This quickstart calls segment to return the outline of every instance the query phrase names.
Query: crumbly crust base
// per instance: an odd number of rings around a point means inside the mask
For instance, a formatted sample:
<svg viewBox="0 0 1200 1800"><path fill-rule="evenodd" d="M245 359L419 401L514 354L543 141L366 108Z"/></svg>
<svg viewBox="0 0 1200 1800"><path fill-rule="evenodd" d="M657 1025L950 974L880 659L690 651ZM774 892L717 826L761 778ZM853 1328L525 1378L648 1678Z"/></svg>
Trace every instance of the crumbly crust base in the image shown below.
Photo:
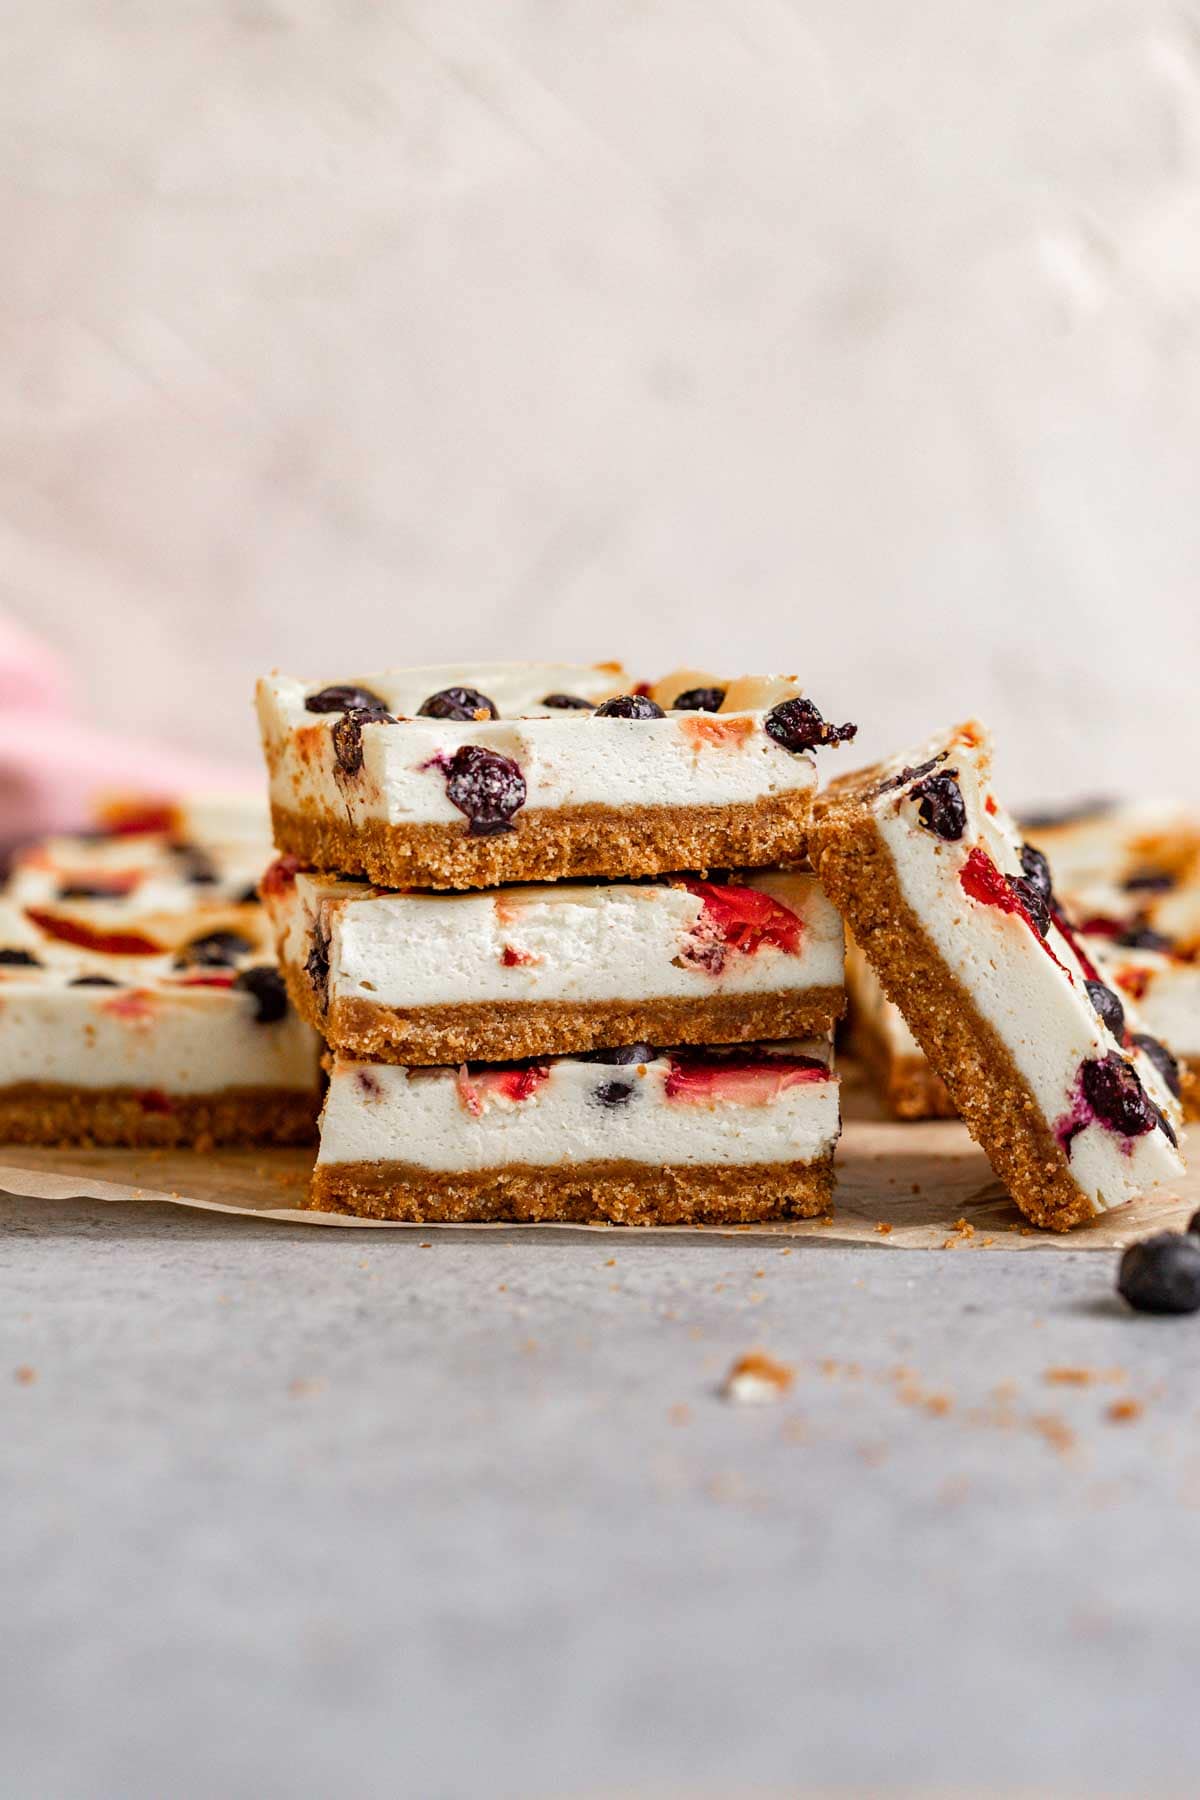
<svg viewBox="0 0 1200 1800"><path fill-rule="evenodd" d="M355 827L344 820L272 807L275 845L326 872L364 874L377 885L394 888L472 889L519 881L540 881L582 876L629 877L693 870L794 865L803 860L813 795L809 790L723 806L610 808L602 806L550 808L516 816L514 830L494 837L469 836L466 823L396 824L371 819Z"/></svg>
<svg viewBox="0 0 1200 1800"><path fill-rule="evenodd" d="M875 1088L892 1116L903 1121L958 1118L957 1110L943 1082L923 1058L893 1054L883 1034L874 1030L868 1020L851 1013L850 1047L867 1069Z"/></svg>
<svg viewBox="0 0 1200 1800"><path fill-rule="evenodd" d="M834 1185L833 1154L810 1163L735 1166L663 1167L617 1159L563 1167L510 1166L502 1169L442 1172L405 1162L317 1164L308 1199L312 1209L350 1213L364 1217L424 1223L525 1222L599 1222L635 1226L755 1223L783 1217L815 1217L829 1211Z"/></svg>
<svg viewBox="0 0 1200 1800"><path fill-rule="evenodd" d="M902 895L892 859L862 796L871 794L880 776L877 769L835 783L818 802L810 832L810 853L821 885L846 918L888 997L896 1003L971 1134L982 1147L1022 1213L1036 1225L1064 1231L1095 1216L1089 1199L1073 1178L1066 1157L1008 1049L946 965Z"/></svg>
<svg viewBox="0 0 1200 1800"><path fill-rule="evenodd" d="M319 1099L317 1093L262 1087L183 1095L147 1095L144 1091L125 1088L77 1088L37 1082L14 1084L0 1089L0 1143L50 1146L167 1147L206 1150L218 1145L277 1146L304 1145L315 1141Z"/></svg>
<svg viewBox="0 0 1200 1800"><path fill-rule="evenodd" d="M577 1054L597 1048L642 1042L660 1045L737 1043L822 1036L832 1030L846 1008L845 990L831 986L784 994L726 995L634 1001L504 1001L397 1009L358 998L334 999L325 1014L304 970L291 965L284 970L289 992L300 1015L344 1056L412 1065L443 1065L475 1060L506 1061L546 1055Z"/></svg>
<svg viewBox="0 0 1200 1800"><path fill-rule="evenodd" d="M1192 1122L1200 1120L1200 1074L1192 1064L1180 1062L1181 1093L1180 1098L1185 1120Z"/></svg>

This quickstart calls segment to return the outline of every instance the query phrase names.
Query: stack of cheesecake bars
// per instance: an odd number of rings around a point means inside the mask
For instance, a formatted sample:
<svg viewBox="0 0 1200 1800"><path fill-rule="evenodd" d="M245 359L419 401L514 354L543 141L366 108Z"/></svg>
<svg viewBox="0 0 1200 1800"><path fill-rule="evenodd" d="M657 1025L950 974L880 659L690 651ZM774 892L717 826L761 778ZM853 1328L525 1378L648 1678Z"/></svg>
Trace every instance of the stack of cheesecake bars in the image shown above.
<svg viewBox="0 0 1200 1800"><path fill-rule="evenodd" d="M994 794L987 733L973 722L818 790L817 763L856 731L826 720L792 677L723 678L686 669L650 685L606 665L407 669L330 685L274 675L259 684L258 706L270 783L270 827L261 805L113 805L86 836L48 840L19 853L0 903L0 1142L183 1146L308 1143L320 1125L311 1204L380 1219L740 1223L825 1213L842 1119L831 1041L845 1007L844 924L851 928L852 1040L899 1115L959 1114L1030 1221L1062 1230L1178 1180L1184 1102L1197 1091L1177 1050L1200 1048L1200 824L1146 807L1020 831Z"/></svg>
<svg viewBox="0 0 1200 1800"><path fill-rule="evenodd" d="M291 999L329 1044L328 1084L313 1191L315 1204L387 1219L723 1222L821 1214L829 1206L840 1114L831 1034L845 1007L842 922L803 863L818 748L853 732L829 725L790 680L715 681L683 672L640 688L615 666L422 671L385 674L363 685L316 688L277 676L261 685L260 714L271 777L277 860L262 885Z"/></svg>

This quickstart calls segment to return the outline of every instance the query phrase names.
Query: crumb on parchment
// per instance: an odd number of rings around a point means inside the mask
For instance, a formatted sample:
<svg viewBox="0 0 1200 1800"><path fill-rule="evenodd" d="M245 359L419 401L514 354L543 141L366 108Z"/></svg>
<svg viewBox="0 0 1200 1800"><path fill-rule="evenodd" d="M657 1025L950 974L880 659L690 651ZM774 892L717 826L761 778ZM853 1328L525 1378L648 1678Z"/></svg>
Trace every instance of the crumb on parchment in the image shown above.
<svg viewBox="0 0 1200 1800"><path fill-rule="evenodd" d="M721 1391L726 1399L740 1403L758 1404L778 1401L790 1388L794 1379L794 1370L789 1366L778 1362L764 1352L756 1350L747 1353L735 1360L724 1380Z"/></svg>

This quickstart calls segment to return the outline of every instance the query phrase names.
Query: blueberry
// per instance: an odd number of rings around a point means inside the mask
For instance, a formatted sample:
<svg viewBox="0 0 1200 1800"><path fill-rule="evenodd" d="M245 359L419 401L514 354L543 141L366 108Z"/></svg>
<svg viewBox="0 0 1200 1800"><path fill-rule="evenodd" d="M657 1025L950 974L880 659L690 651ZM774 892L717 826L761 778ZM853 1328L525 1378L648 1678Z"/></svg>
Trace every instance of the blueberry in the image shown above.
<svg viewBox="0 0 1200 1800"><path fill-rule="evenodd" d="M99 987L112 988L121 987L121 983L110 977L98 974L79 976L71 980L68 985L72 987Z"/></svg>
<svg viewBox="0 0 1200 1800"><path fill-rule="evenodd" d="M1046 894L1033 880L1025 876L1016 877L1006 876L1006 883L1024 907L1035 930L1041 939L1046 937L1051 921L1050 905Z"/></svg>
<svg viewBox="0 0 1200 1800"><path fill-rule="evenodd" d="M445 765L447 795L453 805L467 817L469 834L483 836L495 835L515 829L512 817L525 803L527 789L524 778L517 763L496 751L473 745L463 745Z"/></svg>
<svg viewBox="0 0 1200 1800"><path fill-rule="evenodd" d="M99 900L111 900L122 896L111 886L78 882L69 882L58 887L56 898L60 901Z"/></svg>
<svg viewBox="0 0 1200 1800"><path fill-rule="evenodd" d="M673 710L696 711L714 713L718 712L725 699L727 689L721 687L698 687L678 694L673 703Z"/></svg>
<svg viewBox="0 0 1200 1800"><path fill-rule="evenodd" d="M333 685L307 697L305 701L306 710L313 713L343 712L353 710L385 714L388 710L386 703L368 689L352 685Z"/></svg>
<svg viewBox="0 0 1200 1800"><path fill-rule="evenodd" d="M1159 1121L1157 1110L1150 1101L1134 1068L1115 1052L1109 1052L1103 1059L1087 1059L1080 1066L1080 1077L1083 1093L1092 1111L1102 1122L1122 1136L1135 1137L1150 1132Z"/></svg>
<svg viewBox="0 0 1200 1800"><path fill-rule="evenodd" d="M656 1055L655 1049L648 1043L635 1043L630 1045L598 1049L587 1053L582 1060L618 1066L623 1066L652 1061Z"/></svg>
<svg viewBox="0 0 1200 1800"><path fill-rule="evenodd" d="M464 687L451 687L439 691L428 697L418 710L418 716L453 721L477 722L500 717L492 700L476 690Z"/></svg>
<svg viewBox="0 0 1200 1800"><path fill-rule="evenodd" d="M176 961L176 967L227 967L253 948L251 941L240 933L224 930L218 930L193 939L182 947Z"/></svg>
<svg viewBox="0 0 1200 1800"><path fill-rule="evenodd" d="M663 709L647 695L634 694L618 696L604 702L595 709L593 717L613 717L638 720L658 719L665 716Z"/></svg>
<svg viewBox="0 0 1200 1800"><path fill-rule="evenodd" d="M1187 1233L1192 1236L1200 1236L1200 1209L1191 1216L1188 1222L1187 1228Z"/></svg>
<svg viewBox="0 0 1200 1800"><path fill-rule="evenodd" d="M255 1019L257 1023L269 1024L281 1020L287 1012L288 1002L285 984L278 968L266 965L257 965L239 972L234 985L238 988L249 992L256 1001Z"/></svg>
<svg viewBox="0 0 1200 1800"><path fill-rule="evenodd" d="M632 1083L620 1081L611 1081L600 1085L594 1091L594 1098L599 1104L609 1107L621 1106L628 1103L636 1091Z"/></svg>
<svg viewBox="0 0 1200 1800"><path fill-rule="evenodd" d="M1085 984L1087 993L1102 1022L1119 1042L1124 1042L1125 1018L1123 1003L1115 991L1099 980L1087 980Z"/></svg>
<svg viewBox="0 0 1200 1800"><path fill-rule="evenodd" d="M1162 1232L1128 1247L1121 1257L1116 1290L1134 1310L1155 1314L1186 1314L1200 1310L1200 1245L1193 1236L1171 1232Z"/></svg>
<svg viewBox="0 0 1200 1800"><path fill-rule="evenodd" d="M946 759L948 752L942 751L919 766L905 766L896 774L880 782L875 790L876 796L905 786L928 774Z"/></svg>
<svg viewBox="0 0 1200 1800"><path fill-rule="evenodd" d="M592 711L591 703L577 695L554 693L545 696L541 702L543 706L557 710L563 710Z"/></svg>
<svg viewBox="0 0 1200 1800"><path fill-rule="evenodd" d="M237 896L234 903L238 905L251 904L261 904L261 897L257 885L252 883Z"/></svg>
<svg viewBox="0 0 1200 1800"><path fill-rule="evenodd" d="M1043 853L1030 844L1023 844L1020 853L1024 877L1038 889L1048 903L1053 900L1052 877L1048 861Z"/></svg>
<svg viewBox="0 0 1200 1800"><path fill-rule="evenodd" d="M1128 876L1122 884L1125 891L1165 892L1171 890L1176 884L1176 876L1170 872L1151 869L1142 869L1134 872Z"/></svg>
<svg viewBox="0 0 1200 1800"><path fill-rule="evenodd" d="M1135 925L1120 935L1116 940L1118 945L1125 948L1151 950L1161 952L1170 952L1173 946L1172 940L1146 925Z"/></svg>
<svg viewBox="0 0 1200 1800"><path fill-rule="evenodd" d="M962 838L966 825L966 809L956 777L957 770L928 777L911 788L909 797L919 799L918 817L921 825L945 841L957 841Z"/></svg>
<svg viewBox="0 0 1200 1800"><path fill-rule="evenodd" d="M344 712L332 727L332 740L336 760L340 768L348 775L358 774L363 762L362 734L365 724L389 723L394 722L390 714L373 710L351 709Z"/></svg>
<svg viewBox="0 0 1200 1800"><path fill-rule="evenodd" d="M314 935L312 943L305 965L307 975L323 1007L327 1004L328 994L329 959L329 938L323 929L318 928Z"/></svg>
<svg viewBox="0 0 1200 1800"><path fill-rule="evenodd" d="M1178 1061L1162 1041L1147 1033L1134 1033L1131 1042L1144 1052L1160 1074L1172 1095L1177 1098L1181 1095L1181 1081Z"/></svg>
<svg viewBox="0 0 1200 1800"><path fill-rule="evenodd" d="M816 705L805 697L797 697L775 706L764 719L764 728L768 735L791 753L799 753L824 745L835 745L856 737L858 726L848 723L837 727L824 720Z"/></svg>
<svg viewBox="0 0 1200 1800"><path fill-rule="evenodd" d="M178 861L183 878L193 885L214 885L220 877L212 855L198 845L182 843L172 846L172 853Z"/></svg>
<svg viewBox="0 0 1200 1800"><path fill-rule="evenodd" d="M27 950L12 948L0 948L0 966L23 967L42 967L41 960Z"/></svg>

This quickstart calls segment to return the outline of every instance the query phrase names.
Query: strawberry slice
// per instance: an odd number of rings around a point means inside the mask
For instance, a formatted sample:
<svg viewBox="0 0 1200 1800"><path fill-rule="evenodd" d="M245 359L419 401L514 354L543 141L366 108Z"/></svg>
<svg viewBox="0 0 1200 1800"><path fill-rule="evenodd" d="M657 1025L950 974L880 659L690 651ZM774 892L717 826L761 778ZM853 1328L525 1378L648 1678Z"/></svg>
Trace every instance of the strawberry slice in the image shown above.
<svg viewBox="0 0 1200 1800"><path fill-rule="evenodd" d="M981 847L975 845L970 852L959 876L961 887L972 899L1018 917L1023 921L1045 951L1073 984L1075 978L1057 956L1046 938L1039 934L1031 914L1008 879Z"/></svg>
<svg viewBox="0 0 1200 1800"><path fill-rule="evenodd" d="M767 944L789 955L800 953L803 933L802 921L794 911L769 895L747 886L723 885L692 879L683 882L687 890L702 901L703 911L695 942L683 951L686 959L719 975L730 953L752 956Z"/></svg>
<svg viewBox="0 0 1200 1800"><path fill-rule="evenodd" d="M264 897L279 897L294 885L297 873L307 868L306 864L300 859L290 854L282 854L271 863L261 880L261 892Z"/></svg>
<svg viewBox="0 0 1200 1800"><path fill-rule="evenodd" d="M26 917L47 936L96 953L118 956L146 956L162 954L165 947L139 932L103 931L78 920L65 918L46 909L26 908Z"/></svg>
<svg viewBox="0 0 1200 1800"><path fill-rule="evenodd" d="M831 1080L830 1069L818 1059L801 1056L733 1056L709 1057L700 1052L672 1056L664 1090L667 1099L695 1105L731 1104L746 1106L764 1106L774 1102L788 1087Z"/></svg>
<svg viewBox="0 0 1200 1800"><path fill-rule="evenodd" d="M489 1096L496 1096L517 1104L527 1100L550 1075L549 1065L540 1063L514 1068L490 1068L473 1070L466 1064L460 1066L456 1075L456 1084L461 1105L474 1117L482 1116Z"/></svg>

